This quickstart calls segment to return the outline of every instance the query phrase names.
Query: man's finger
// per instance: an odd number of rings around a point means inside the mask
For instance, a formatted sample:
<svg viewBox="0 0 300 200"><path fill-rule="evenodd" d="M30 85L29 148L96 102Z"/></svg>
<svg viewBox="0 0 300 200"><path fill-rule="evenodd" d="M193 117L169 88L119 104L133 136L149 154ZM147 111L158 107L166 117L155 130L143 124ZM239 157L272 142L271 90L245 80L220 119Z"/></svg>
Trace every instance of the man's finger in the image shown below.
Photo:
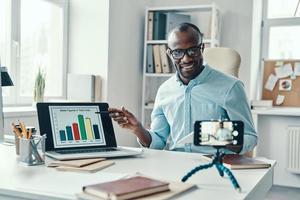
<svg viewBox="0 0 300 200"><path fill-rule="evenodd" d="M113 113L118 112L122 112L122 110L121 109L113 108L108 108L108 112Z"/></svg>
<svg viewBox="0 0 300 200"><path fill-rule="evenodd" d="M122 106L122 112L126 113L125 114L130 116L131 117L134 115L126 109L124 108L126 107Z"/></svg>
<svg viewBox="0 0 300 200"><path fill-rule="evenodd" d="M125 121L121 123L117 123L121 126L123 126L128 124L128 121Z"/></svg>
<svg viewBox="0 0 300 200"><path fill-rule="evenodd" d="M114 117L113 119L117 121L124 120L124 117L122 116L118 116L120 117Z"/></svg>
<svg viewBox="0 0 300 200"><path fill-rule="evenodd" d="M118 118L120 119L115 119L113 120L119 123L129 122L127 121L129 120L125 120L122 118Z"/></svg>

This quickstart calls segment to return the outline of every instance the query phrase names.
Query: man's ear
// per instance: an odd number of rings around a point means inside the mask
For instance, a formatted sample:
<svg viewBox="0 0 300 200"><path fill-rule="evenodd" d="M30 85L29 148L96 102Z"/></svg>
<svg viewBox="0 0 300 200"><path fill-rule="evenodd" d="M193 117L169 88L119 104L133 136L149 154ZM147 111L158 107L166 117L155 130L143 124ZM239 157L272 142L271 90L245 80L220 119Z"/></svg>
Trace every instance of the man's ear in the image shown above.
<svg viewBox="0 0 300 200"><path fill-rule="evenodd" d="M200 46L200 49L203 54L205 48L205 44L203 42Z"/></svg>
<svg viewBox="0 0 300 200"><path fill-rule="evenodd" d="M168 47L166 51L166 52L169 57L171 58L171 51Z"/></svg>

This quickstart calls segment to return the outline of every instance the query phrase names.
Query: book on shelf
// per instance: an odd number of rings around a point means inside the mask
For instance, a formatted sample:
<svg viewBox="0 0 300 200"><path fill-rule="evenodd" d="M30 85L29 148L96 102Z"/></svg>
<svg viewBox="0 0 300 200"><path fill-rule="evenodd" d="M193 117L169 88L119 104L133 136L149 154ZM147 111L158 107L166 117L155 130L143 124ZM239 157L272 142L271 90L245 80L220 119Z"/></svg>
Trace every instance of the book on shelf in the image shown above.
<svg viewBox="0 0 300 200"><path fill-rule="evenodd" d="M166 14L165 14L161 12L154 12L153 21L153 39L156 40L165 40L165 34L166 28L165 30L166 24Z"/></svg>
<svg viewBox="0 0 300 200"><path fill-rule="evenodd" d="M153 21L154 13L150 11L148 13L148 26L147 39L149 40L153 40Z"/></svg>
<svg viewBox="0 0 300 200"><path fill-rule="evenodd" d="M169 183L162 181L146 177L140 176L136 176L126 179L122 179L115 181L83 186L83 192L89 195L93 195L93 196L105 199L113 199L117 200L126 199L131 199L136 198L169 190Z"/></svg>
<svg viewBox="0 0 300 200"><path fill-rule="evenodd" d="M159 45L155 44L157 45L152 45L153 49L154 61L155 69L155 73L162 73L161 59L160 56L160 49Z"/></svg>
<svg viewBox="0 0 300 200"><path fill-rule="evenodd" d="M167 38L169 32L178 25L185 22L190 23L191 21L191 17L190 15L180 14L172 12L168 12L167 14L166 12L166 25L165 30L166 28L166 34L165 38Z"/></svg>
<svg viewBox="0 0 300 200"><path fill-rule="evenodd" d="M154 67L153 58L153 54L152 45L147 45L147 65L146 72L149 73L154 73Z"/></svg>
<svg viewBox="0 0 300 200"><path fill-rule="evenodd" d="M256 158L252 158L237 154L226 154L223 158L223 165L231 169L253 169L268 168L272 165L268 163L257 159ZM204 158L210 161L212 160L213 155L203 155L203 159Z"/></svg>
<svg viewBox="0 0 300 200"><path fill-rule="evenodd" d="M160 54L161 60L162 72L165 73L169 73L171 72L171 68L170 67L169 62L166 51L166 45L165 46L164 44L159 46L160 48Z"/></svg>

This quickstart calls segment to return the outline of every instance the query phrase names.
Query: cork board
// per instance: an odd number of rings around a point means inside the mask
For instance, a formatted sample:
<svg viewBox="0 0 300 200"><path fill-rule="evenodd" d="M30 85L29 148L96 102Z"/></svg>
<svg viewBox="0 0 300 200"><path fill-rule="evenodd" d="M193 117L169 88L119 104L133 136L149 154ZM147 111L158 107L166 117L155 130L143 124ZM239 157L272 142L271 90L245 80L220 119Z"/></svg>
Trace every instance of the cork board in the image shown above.
<svg viewBox="0 0 300 200"><path fill-rule="evenodd" d="M280 62L284 64L286 64L290 63L292 66L293 71L294 71L296 62L300 62L300 60L264 60L263 79L262 99L265 100L273 100L273 105L276 106L283 106L300 107L300 76L296 76L296 79L291 79L291 75L283 78L278 79L274 88L272 91L266 89L265 86L268 79L271 74L276 75L275 70L275 69ZM289 91L285 91L279 90L280 85L281 81L279 80L290 80L292 84L291 85L291 90ZM276 105L275 103L278 95L282 95L285 97L283 103L279 105Z"/></svg>

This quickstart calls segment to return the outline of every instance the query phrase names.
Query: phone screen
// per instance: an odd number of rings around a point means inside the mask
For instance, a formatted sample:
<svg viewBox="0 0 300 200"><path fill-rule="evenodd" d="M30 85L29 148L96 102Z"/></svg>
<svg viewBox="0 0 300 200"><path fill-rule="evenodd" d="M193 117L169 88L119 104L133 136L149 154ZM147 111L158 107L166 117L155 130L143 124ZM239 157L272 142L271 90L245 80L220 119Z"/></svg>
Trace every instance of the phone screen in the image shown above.
<svg viewBox="0 0 300 200"><path fill-rule="evenodd" d="M217 147L236 146L242 146L243 144L244 126L242 121L197 121L195 122L194 131L194 144L198 146L213 146Z"/></svg>

